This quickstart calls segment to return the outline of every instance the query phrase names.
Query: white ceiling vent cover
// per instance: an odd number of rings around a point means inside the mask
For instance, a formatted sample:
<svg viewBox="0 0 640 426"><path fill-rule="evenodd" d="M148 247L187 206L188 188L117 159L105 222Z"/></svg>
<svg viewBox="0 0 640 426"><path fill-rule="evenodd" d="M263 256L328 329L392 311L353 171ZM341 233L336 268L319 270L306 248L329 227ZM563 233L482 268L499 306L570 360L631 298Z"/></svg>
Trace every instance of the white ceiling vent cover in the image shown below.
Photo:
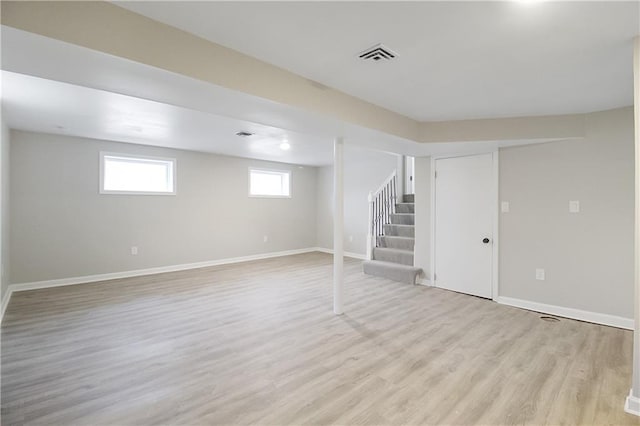
<svg viewBox="0 0 640 426"><path fill-rule="evenodd" d="M398 55L390 49L382 44L378 44L368 49L367 49L359 54L359 58L365 60L372 60L376 61L385 60L390 60L396 58Z"/></svg>

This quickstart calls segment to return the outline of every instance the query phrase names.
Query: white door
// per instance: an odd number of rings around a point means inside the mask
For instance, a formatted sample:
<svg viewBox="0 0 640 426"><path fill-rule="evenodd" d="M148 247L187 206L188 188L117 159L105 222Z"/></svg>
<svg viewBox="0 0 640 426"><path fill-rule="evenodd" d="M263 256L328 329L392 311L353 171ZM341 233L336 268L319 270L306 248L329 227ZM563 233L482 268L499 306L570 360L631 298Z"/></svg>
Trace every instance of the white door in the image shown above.
<svg viewBox="0 0 640 426"><path fill-rule="evenodd" d="M436 179L435 186L435 286L487 298L492 298L492 286L491 282L492 270L494 197L493 168L493 154L478 155L435 160Z"/></svg>

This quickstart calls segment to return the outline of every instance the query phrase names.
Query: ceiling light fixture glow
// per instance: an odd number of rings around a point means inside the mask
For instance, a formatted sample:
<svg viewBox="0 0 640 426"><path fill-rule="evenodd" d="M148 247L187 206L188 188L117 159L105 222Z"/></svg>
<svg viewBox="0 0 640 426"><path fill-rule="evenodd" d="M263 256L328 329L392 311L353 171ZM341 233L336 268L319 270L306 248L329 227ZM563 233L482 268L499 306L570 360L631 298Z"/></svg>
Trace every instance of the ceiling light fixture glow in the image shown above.
<svg viewBox="0 0 640 426"><path fill-rule="evenodd" d="M290 149L291 146L290 145L288 142L285 141L281 143L279 147L281 148L279 149L285 150L285 151Z"/></svg>

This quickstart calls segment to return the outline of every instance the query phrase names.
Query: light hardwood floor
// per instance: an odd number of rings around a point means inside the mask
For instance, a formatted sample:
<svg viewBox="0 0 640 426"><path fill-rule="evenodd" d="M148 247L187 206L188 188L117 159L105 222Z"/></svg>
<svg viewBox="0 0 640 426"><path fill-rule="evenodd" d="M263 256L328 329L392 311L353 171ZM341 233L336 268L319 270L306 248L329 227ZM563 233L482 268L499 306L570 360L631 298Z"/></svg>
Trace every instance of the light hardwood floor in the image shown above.
<svg viewBox="0 0 640 426"><path fill-rule="evenodd" d="M345 315L332 315L331 255L313 253L225 266L14 294L2 325L2 424L92 425L203 424L344 424L398 425L411 424L640 424L637 417L625 414L622 407L630 386L632 332L564 319L555 324L540 320L539 314L440 289L408 285L363 275L358 260L345 261Z"/></svg>

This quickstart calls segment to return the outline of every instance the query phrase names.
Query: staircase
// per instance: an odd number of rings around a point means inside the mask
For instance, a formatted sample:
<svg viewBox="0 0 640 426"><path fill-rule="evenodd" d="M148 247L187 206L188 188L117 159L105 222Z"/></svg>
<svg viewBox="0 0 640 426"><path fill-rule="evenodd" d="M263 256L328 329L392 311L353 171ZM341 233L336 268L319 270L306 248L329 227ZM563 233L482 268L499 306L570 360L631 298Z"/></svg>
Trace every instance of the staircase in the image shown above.
<svg viewBox="0 0 640 426"><path fill-rule="evenodd" d="M388 214L389 223L385 223L382 227L382 235L376 235L375 246L372 251L372 260L368 260L363 263L363 269L366 274L383 277L396 281L414 284L421 269L414 267L414 252L415 234L414 230L415 218L414 194L403 195L403 202L395 205L394 213Z"/></svg>

